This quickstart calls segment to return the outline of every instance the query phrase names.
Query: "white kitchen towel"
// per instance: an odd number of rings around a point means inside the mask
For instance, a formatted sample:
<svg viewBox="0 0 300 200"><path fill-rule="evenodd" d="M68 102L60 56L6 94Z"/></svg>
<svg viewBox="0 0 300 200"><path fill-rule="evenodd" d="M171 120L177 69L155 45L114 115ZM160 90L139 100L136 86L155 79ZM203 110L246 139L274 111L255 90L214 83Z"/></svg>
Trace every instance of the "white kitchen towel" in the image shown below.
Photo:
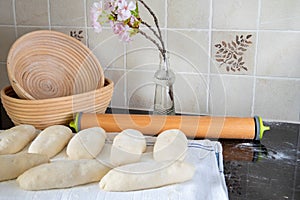
<svg viewBox="0 0 300 200"><path fill-rule="evenodd" d="M164 200L224 200L228 199L227 189L223 172L223 166L222 147L220 143L216 141L204 140L189 140L189 146L187 154L186 161L193 164L196 169L195 174L192 180L183 183L166 186L158 188L131 192L107 192L100 189L98 185L98 182L66 189L58 189L39 191L26 191L19 188L15 180L0 182L0 199L6 200L10 199L14 200L45 199L74 200L78 199L113 200L156 200L154 199ZM153 145L153 140L147 138L147 144L150 150ZM58 159L65 159L65 151L55 158Z"/></svg>

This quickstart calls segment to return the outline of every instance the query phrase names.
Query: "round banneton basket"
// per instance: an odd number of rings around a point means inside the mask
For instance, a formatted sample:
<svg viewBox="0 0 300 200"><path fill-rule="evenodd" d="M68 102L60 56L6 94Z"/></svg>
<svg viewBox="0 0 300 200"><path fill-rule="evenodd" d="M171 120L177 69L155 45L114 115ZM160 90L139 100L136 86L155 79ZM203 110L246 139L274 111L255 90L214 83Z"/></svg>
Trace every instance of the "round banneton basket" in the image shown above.
<svg viewBox="0 0 300 200"><path fill-rule="evenodd" d="M73 115L78 112L99 113L104 113L110 102L112 97L114 85L112 81L106 78L104 87L91 91L84 93L68 96L48 99L36 100L32 100L20 99L15 92L11 86L7 86L1 90L1 99L4 107L8 115L15 125L24 124L30 124L34 126L38 129L42 130L49 126L61 124L62 125L67 125L73 119Z"/></svg>
<svg viewBox="0 0 300 200"><path fill-rule="evenodd" d="M10 49L7 59L7 67L8 75L11 85L18 96L23 99L46 99L73 95L92 91L104 85L104 76L102 67L92 51L79 41L63 33L47 30L40 30L28 33L17 39Z"/></svg>

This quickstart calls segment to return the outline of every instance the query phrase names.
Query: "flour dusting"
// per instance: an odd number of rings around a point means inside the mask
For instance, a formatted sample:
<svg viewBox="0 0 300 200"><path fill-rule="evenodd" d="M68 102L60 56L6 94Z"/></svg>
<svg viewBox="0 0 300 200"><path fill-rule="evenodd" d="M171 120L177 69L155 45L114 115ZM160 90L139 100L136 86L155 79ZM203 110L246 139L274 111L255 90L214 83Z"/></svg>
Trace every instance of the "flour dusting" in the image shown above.
<svg viewBox="0 0 300 200"><path fill-rule="evenodd" d="M280 160L284 160L288 159L288 160L292 159L291 157L281 152L275 152L271 151L268 153L268 157L273 159Z"/></svg>

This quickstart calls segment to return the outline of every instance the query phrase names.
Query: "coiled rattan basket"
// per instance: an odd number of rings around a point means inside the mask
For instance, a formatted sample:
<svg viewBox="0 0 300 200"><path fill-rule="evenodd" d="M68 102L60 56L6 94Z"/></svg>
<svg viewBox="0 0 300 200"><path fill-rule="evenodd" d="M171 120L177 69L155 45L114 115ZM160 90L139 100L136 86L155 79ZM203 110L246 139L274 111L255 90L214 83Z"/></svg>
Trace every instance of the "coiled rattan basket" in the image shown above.
<svg viewBox="0 0 300 200"><path fill-rule="evenodd" d="M19 97L25 99L46 99L66 96L83 93L94 90L104 85L104 76L102 68L99 62L90 49L79 41L63 33L47 30L40 30L28 33L17 39L10 49L7 59L7 69L10 82L14 90Z"/></svg>
<svg viewBox="0 0 300 200"><path fill-rule="evenodd" d="M110 102L112 97L114 83L110 80L105 78L105 83L104 87L91 91L84 93L68 96L48 99L36 100L32 100L20 99L15 92L11 86L6 87L1 90L1 99L4 107L8 115L11 119L15 125L22 124L29 124L33 125L38 129L43 129L49 126L58 124L67 125L73 119L73 115L78 112L100 113L104 113Z"/></svg>

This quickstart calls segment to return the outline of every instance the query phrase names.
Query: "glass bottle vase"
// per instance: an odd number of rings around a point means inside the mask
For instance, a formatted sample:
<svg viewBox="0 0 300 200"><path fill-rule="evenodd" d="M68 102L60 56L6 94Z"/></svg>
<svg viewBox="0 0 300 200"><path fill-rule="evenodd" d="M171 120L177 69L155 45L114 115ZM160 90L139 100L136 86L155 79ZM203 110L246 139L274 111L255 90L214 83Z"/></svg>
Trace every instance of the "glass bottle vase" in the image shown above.
<svg viewBox="0 0 300 200"><path fill-rule="evenodd" d="M169 59L168 58L164 59L161 58L160 62L160 66L158 70L155 72L154 77L155 86L154 107L153 114L160 115L175 115L175 109L174 100L173 87L175 80L175 76L174 72L170 69L169 63Z"/></svg>

